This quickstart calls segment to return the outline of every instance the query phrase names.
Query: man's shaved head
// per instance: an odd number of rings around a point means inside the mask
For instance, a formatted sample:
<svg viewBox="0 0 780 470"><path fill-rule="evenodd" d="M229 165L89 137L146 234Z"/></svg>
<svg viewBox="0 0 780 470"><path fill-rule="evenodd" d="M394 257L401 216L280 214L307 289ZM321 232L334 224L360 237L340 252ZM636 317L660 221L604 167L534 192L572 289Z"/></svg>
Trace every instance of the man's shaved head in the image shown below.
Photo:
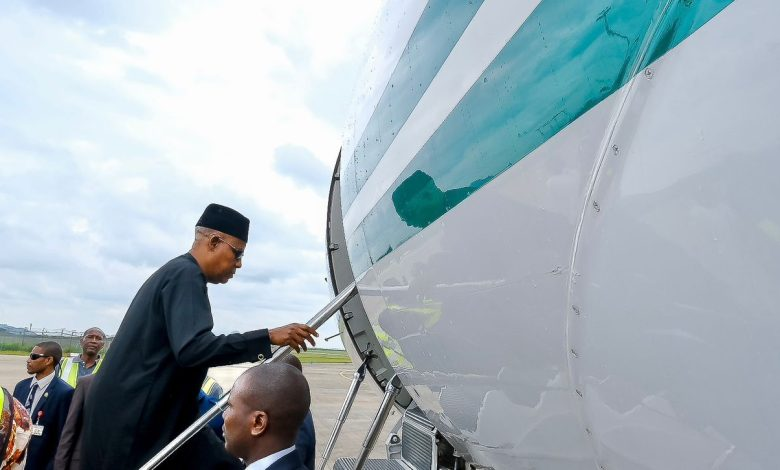
<svg viewBox="0 0 780 470"><path fill-rule="evenodd" d="M97 327L91 327L84 331L83 337L85 337L91 334L99 334L105 341L106 335L101 328Z"/></svg>
<svg viewBox="0 0 780 470"><path fill-rule="evenodd" d="M250 408L269 412L273 425L281 424L274 432L289 435L293 440L310 407L310 391L307 381L300 371L292 369L286 364L269 363L250 368L237 380L234 386L233 393L238 389L241 397Z"/></svg>
<svg viewBox="0 0 780 470"><path fill-rule="evenodd" d="M297 356L293 354L287 354L280 359L279 362L290 365L296 368L302 372L302 366L301 362Z"/></svg>
<svg viewBox="0 0 780 470"><path fill-rule="evenodd" d="M80 344L82 348L82 357L85 361L89 360L91 362L96 360L98 353L102 350L105 345L106 336L102 329L95 327L91 327L85 331L80 341Z"/></svg>
<svg viewBox="0 0 780 470"><path fill-rule="evenodd" d="M250 463L294 444L297 433L309 410L310 404L310 392L308 384L302 373L293 366L286 364L273 362L253 367L244 372L235 382L228 401L228 405L223 414L226 445L228 452Z"/></svg>

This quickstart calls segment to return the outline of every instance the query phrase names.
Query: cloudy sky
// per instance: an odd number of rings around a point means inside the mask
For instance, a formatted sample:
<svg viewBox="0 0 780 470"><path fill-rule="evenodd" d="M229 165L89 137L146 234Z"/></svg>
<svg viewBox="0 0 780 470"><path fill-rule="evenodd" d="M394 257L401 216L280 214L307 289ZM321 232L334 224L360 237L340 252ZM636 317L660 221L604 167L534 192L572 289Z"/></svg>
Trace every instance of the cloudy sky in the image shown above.
<svg viewBox="0 0 780 470"><path fill-rule="evenodd" d="M190 247L194 223L209 202L233 206L251 219L250 241L242 270L229 285L209 287L217 333L305 321L329 300L324 244L325 215L330 174L339 150L342 128L378 9L378 0L300 1L143 0L130 2L97 0L5 0L0 3L0 229L0 324L80 330L96 324L113 334L134 294L153 270ZM335 334L336 324L328 324L320 333Z"/></svg>

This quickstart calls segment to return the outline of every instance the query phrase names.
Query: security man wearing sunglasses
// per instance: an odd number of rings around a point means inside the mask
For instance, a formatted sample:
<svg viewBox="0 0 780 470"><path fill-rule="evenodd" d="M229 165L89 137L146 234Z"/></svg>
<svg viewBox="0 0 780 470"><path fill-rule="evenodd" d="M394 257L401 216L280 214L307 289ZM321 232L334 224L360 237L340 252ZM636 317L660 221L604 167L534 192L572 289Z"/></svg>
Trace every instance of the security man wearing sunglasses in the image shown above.
<svg viewBox="0 0 780 470"><path fill-rule="evenodd" d="M27 372L33 376L21 381L15 387L13 395L28 411L33 423L26 465L26 469L52 469L56 451L74 392L73 388L55 375L55 368L62 357L62 348L57 342L47 341L36 344L27 361Z"/></svg>
<svg viewBox="0 0 780 470"><path fill-rule="evenodd" d="M313 345L316 331L304 324L293 324L273 329L263 329L227 335L212 334L213 321L207 290L207 283L223 284L229 281L242 266L242 257L248 240L249 220L234 209L210 203L196 224L195 240L190 251L168 262L146 281L135 296L112 343L111 354L107 355L93 381L89 399L85 404L82 467L92 469L137 469L178 435L198 417L197 395L209 367L259 360L271 356L271 345L288 345L297 350L306 349L306 341ZM209 446L198 442L197 435L159 468L230 468L222 462L205 462L201 451Z"/></svg>

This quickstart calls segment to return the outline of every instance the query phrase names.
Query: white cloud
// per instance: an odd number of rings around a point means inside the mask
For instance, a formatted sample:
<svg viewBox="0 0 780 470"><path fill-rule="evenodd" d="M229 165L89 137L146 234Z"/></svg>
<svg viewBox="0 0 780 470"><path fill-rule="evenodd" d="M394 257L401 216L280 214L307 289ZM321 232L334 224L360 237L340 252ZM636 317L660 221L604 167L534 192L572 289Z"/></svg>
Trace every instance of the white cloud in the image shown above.
<svg viewBox="0 0 780 470"><path fill-rule="evenodd" d="M80 217L73 220L70 227L73 233L79 235L88 233L90 229L89 222L86 218Z"/></svg>
<svg viewBox="0 0 780 470"><path fill-rule="evenodd" d="M309 319L327 300L324 241L327 184L302 183L318 173L310 171L296 179L295 165L284 166L285 176L278 174L274 158L277 148L295 146L331 169L338 152L346 105L343 81L353 80L378 6L376 1L310 2L203 1L181 4L170 2L109 2L100 10L40 0L30 4L15 0L0 7L0 131L0 229L8 248L0 255L1 323L81 329L96 323L113 332L136 289L154 269L189 247L194 222L205 205L214 200L237 208L253 220L244 270L228 286L211 289L218 331L240 330ZM339 83L332 91L321 85ZM336 332L332 324L323 333Z"/></svg>

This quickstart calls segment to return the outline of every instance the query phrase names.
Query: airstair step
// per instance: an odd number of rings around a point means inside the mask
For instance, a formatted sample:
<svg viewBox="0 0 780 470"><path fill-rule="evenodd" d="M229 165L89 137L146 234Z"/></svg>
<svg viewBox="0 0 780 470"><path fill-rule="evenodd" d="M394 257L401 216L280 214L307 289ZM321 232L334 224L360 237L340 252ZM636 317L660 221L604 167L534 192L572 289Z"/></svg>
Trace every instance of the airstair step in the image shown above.
<svg viewBox="0 0 780 470"><path fill-rule="evenodd" d="M397 460L385 459L368 459L363 467L364 470L407 470L409 469ZM352 470L355 466L357 459L355 458L345 458L347 457L337 459L332 470Z"/></svg>

